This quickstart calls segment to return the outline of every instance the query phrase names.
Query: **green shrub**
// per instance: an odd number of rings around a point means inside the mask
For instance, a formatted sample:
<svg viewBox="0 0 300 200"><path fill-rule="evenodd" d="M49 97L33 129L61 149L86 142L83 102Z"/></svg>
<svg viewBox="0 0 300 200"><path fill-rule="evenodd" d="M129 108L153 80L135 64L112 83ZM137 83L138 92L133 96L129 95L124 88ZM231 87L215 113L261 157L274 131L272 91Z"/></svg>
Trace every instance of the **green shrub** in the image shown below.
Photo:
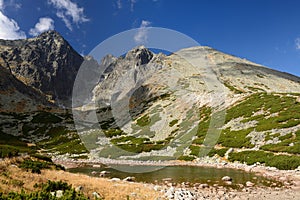
<svg viewBox="0 0 300 200"><path fill-rule="evenodd" d="M171 127L172 127L176 124L178 123L178 119L175 119L173 120L169 123L170 128Z"/></svg>
<svg viewBox="0 0 300 200"><path fill-rule="evenodd" d="M218 140L218 144L220 144L223 146L228 147L239 148L246 147L250 148L254 146L250 143L250 138L246 136L253 130L253 128L245 129L247 130L232 131L228 128L224 130L223 130Z"/></svg>
<svg viewBox="0 0 300 200"><path fill-rule="evenodd" d="M200 152L201 147L192 145L188 148L191 150L190 156L191 155L198 157Z"/></svg>
<svg viewBox="0 0 300 200"><path fill-rule="evenodd" d="M39 154L35 153L36 154L31 154L31 156L40 160L41 160L52 163L52 161L51 157Z"/></svg>
<svg viewBox="0 0 300 200"><path fill-rule="evenodd" d="M284 170L293 170L300 166L300 156L278 155L274 155L273 153L269 153L262 151L243 151L241 152L235 153L231 153L229 159L231 162L236 161L244 162L248 164L249 165L251 165L257 162L261 163L265 163L266 166L276 167L277 169Z"/></svg>
<svg viewBox="0 0 300 200"><path fill-rule="evenodd" d="M30 159L27 159L25 160L24 161L20 163L19 167L28 170L26 171L31 170L32 173L36 173L40 174L42 172L39 170L44 169L49 169L51 165L51 163L39 161L34 161Z"/></svg>
<svg viewBox="0 0 300 200"><path fill-rule="evenodd" d="M298 156L293 156L281 155L277 155L267 161L267 165L272 167L276 167L277 169L284 170L293 170L300 166L300 157Z"/></svg>
<svg viewBox="0 0 300 200"><path fill-rule="evenodd" d="M182 156L178 157L178 160L191 161L192 161L196 158L195 157L189 156Z"/></svg>
<svg viewBox="0 0 300 200"><path fill-rule="evenodd" d="M19 150L17 148L5 145L1 145L0 148L0 158L4 158L8 157L9 158L14 157L19 155Z"/></svg>
<svg viewBox="0 0 300 200"><path fill-rule="evenodd" d="M246 164L251 165L258 162L263 163L265 163L268 159L273 158L273 154L271 153L267 153L263 151L243 151L241 152L235 153L231 153L229 157L229 161L233 162L234 161L239 161L243 163L248 163Z"/></svg>
<svg viewBox="0 0 300 200"><path fill-rule="evenodd" d="M242 94L243 92L237 89L231 85L227 82L222 83L231 91L235 93L236 94Z"/></svg>
<svg viewBox="0 0 300 200"><path fill-rule="evenodd" d="M229 148L216 149L215 148L211 149L211 150L208 154L208 156L212 157L213 156L217 154L218 155L221 157L224 157L226 152L227 152Z"/></svg>
<svg viewBox="0 0 300 200"><path fill-rule="evenodd" d="M120 129L107 129L109 130L104 130L104 132L105 136L110 138L116 136L124 135L125 133Z"/></svg>
<svg viewBox="0 0 300 200"><path fill-rule="evenodd" d="M137 119L137 125L141 126L141 127L149 125L151 123L151 119L150 119L149 115L145 115L141 117L142 118Z"/></svg>

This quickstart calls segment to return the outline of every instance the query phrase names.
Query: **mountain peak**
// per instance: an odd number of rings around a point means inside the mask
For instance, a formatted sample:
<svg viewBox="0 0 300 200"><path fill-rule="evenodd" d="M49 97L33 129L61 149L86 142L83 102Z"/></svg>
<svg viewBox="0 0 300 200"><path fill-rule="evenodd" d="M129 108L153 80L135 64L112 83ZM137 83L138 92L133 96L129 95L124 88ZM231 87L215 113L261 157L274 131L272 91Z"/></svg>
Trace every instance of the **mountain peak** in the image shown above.
<svg viewBox="0 0 300 200"><path fill-rule="evenodd" d="M149 63L149 62L153 57L154 53L153 53L148 49L144 46L137 46L131 50L126 54L125 59L132 60L137 60L136 66L143 65Z"/></svg>
<svg viewBox="0 0 300 200"><path fill-rule="evenodd" d="M17 41L6 40L0 41L0 46L5 46L5 48L0 48L0 55L3 55L0 59L0 64L4 62L3 66L10 70L13 75L26 85L35 89L40 92L44 93L51 101L60 101L64 104L69 104L71 97L73 85L77 72L83 60L83 59L70 45L56 30L51 30L43 33L36 37Z"/></svg>
<svg viewBox="0 0 300 200"><path fill-rule="evenodd" d="M39 38L51 38L49 37L54 38L63 38L60 33L54 30L50 30L46 31L42 33L38 36L36 37Z"/></svg>

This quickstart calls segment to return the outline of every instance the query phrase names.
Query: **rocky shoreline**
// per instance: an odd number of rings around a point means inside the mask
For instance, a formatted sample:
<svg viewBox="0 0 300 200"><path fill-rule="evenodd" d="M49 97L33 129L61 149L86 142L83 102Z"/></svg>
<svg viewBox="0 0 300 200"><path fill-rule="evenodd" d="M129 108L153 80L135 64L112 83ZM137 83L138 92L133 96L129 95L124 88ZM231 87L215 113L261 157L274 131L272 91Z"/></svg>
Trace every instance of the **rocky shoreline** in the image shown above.
<svg viewBox="0 0 300 200"><path fill-rule="evenodd" d="M99 159L75 159L63 157L57 157L52 160L56 163L60 164L68 168L74 168L88 166L101 167L101 165L119 165L142 166L197 166L202 167L223 168L239 170L255 173L264 177L276 180L282 182L285 187L295 189L300 189L300 169L292 170L279 170L273 167L267 167L263 165L257 164L252 165L248 165L236 162L232 163L224 160L220 158L212 157L206 157L199 159L195 161L180 161L176 160L172 161L146 161L124 160L116 160L103 158Z"/></svg>
<svg viewBox="0 0 300 200"><path fill-rule="evenodd" d="M104 164L107 165L128 165L135 166L133 165L152 166L196 166L203 167L226 168L241 170L248 172L252 172L265 177L277 180L283 183L283 187L260 187L249 184L242 185L237 189L230 188L218 185L210 186L206 184L195 184L191 185L181 184L176 184L172 183L172 180L166 181L164 185L159 185L151 184L154 190L159 192L163 195L161 199L192 200L205 199L228 200L234 199L238 200L242 199L251 199L255 200L259 199L286 200L300 199L300 170L279 170L273 167L268 167L257 164L249 166L241 163L232 163L216 158L206 157L193 162L183 161L149 161L143 162L139 161L125 160L100 159L94 160L79 160L64 158L57 158L53 159L55 163L63 165L68 168L88 166L99 167Z"/></svg>

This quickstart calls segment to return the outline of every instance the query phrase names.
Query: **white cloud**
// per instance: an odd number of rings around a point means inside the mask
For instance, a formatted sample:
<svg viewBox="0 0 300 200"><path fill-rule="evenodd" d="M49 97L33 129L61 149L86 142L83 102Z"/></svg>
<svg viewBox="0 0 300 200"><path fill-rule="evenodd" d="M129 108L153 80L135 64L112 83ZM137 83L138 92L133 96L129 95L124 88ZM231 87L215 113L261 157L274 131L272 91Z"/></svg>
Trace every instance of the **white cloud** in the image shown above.
<svg viewBox="0 0 300 200"><path fill-rule="evenodd" d="M300 38L296 38L295 41L296 49L299 50L300 50Z"/></svg>
<svg viewBox="0 0 300 200"><path fill-rule="evenodd" d="M26 38L26 34L22 31L21 32L19 25L18 27L18 23L14 20L9 18L2 13L2 11L0 11L0 38L3 39L12 39L10 40L17 39L22 39ZM3 4L3 1L2 2Z"/></svg>
<svg viewBox="0 0 300 200"><path fill-rule="evenodd" d="M78 7L78 5L70 0L49 0L49 3L53 5L57 10L56 15L63 20L68 29L72 31L72 22L78 25L80 23L86 22L90 20L84 15L84 8L80 7Z"/></svg>
<svg viewBox="0 0 300 200"><path fill-rule="evenodd" d="M29 34L33 36L36 36L43 32L50 30L53 30L54 28L54 23L53 19L46 17L44 18L40 18L38 23L34 26L36 27L30 29Z"/></svg>
<svg viewBox="0 0 300 200"><path fill-rule="evenodd" d="M135 34L134 38L135 42L139 44L144 43L148 42L147 41L148 36L148 32L146 27L148 27L151 23L151 22L144 20L142 20L142 22L139 28L137 33Z"/></svg>
<svg viewBox="0 0 300 200"><path fill-rule="evenodd" d="M21 9L22 5L21 3L18 3L14 0L5 0L5 2L4 4L4 0L0 0L0 10L3 11L5 11L3 10L7 7L10 7L16 10L17 10Z"/></svg>

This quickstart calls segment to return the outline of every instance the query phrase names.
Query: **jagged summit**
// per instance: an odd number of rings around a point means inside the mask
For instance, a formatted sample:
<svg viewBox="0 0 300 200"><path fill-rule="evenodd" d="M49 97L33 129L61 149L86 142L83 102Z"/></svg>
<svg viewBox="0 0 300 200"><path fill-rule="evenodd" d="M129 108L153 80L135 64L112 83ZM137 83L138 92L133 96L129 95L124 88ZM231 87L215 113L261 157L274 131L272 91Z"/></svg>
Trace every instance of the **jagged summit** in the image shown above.
<svg viewBox="0 0 300 200"><path fill-rule="evenodd" d="M0 65L10 71L15 77L26 85L34 89L47 96L48 100L63 105L67 105L71 98L73 85L77 72L84 59L83 59L57 31L47 31L34 38L19 40L0 40Z"/></svg>
<svg viewBox="0 0 300 200"><path fill-rule="evenodd" d="M148 49L144 46L137 46L131 50L126 54L125 59L130 60L136 60L136 66L143 65L149 63L149 61L153 58L154 54Z"/></svg>
<svg viewBox="0 0 300 200"><path fill-rule="evenodd" d="M62 38L61 34L55 30L50 30L46 31L42 33L38 36L36 37L38 38L51 36L56 37L61 37Z"/></svg>

